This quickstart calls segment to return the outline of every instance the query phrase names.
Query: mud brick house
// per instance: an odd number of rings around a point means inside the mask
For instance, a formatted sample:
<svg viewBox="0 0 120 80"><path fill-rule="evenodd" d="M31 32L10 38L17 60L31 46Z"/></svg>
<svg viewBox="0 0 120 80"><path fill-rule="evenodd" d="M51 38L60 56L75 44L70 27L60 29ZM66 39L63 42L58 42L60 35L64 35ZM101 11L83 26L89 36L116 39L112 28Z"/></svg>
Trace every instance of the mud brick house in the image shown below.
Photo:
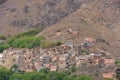
<svg viewBox="0 0 120 80"><path fill-rule="evenodd" d="M93 44L88 42L85 42L81 43L78 47L78 55L83 55L86 54L84 55L89 54L90 49L93 45Z"/></svg>
<svg viewBox="0 0 120 80"><path fill-rule="evenodd" d="M79 32L75 30L72 30L71 28L69 29L68 30L68 31L70 34L77 35L79 34Z"/></svg>
<svg viewBox="0 0 120 80"><path fill-rule="evenodd" d="M91 43L96 42L96 39L94 39L90 37L86 37L84 38L85 40L86 41Z"/></svg>
<svg viewBox="0 0 120 80"><path fill-rule="evenodd" d="M73 42L71 41L66 41L66 44L65 45L70 47L71 48L75 47L74 46Z"/></svg>
<svg viewBox="0 0 120 80"><path fill-rule="evenodd" d="M66 56L64 53L64 55L60 55L59 58L59 69L64 69L67 65L67 58L70 56Z"/></svg>
<svg viewBox="0 0 120 80"><path fill-rule="evenodd" d="M35 62L34 64L36 68L37 71L41 71L40 70L42 66L41 67L41 62Z"/></svg>
<svg viewBox="0 0 120 80"><path fill-rule="evenodd" d="M60 36L62 33L61 31L57 30L56 36Z"/></svg>
<svg viewBox="0 0 120 80"><path fill-rule="evenodd" d="M54 56L51 58L52 63L53 62L59 61L58 60L58 58Z"/></svg>
<svg viewBox="0 0 120 80"><path fill-rule="evenodd" d="M107 66L115 65L115 59L104 59L104 64Z"/></svg>
<svg viewBox="0 0 120 80"><path fill-rule="evenodd" d="M57 66L54 65L50 67L50 71L57 71Z"/></svg>
<svg viewBox="0 0 120 80"><path fill-rule="evenodd" d="M104 62L105 60L105 64L114 64L115 62L115 60L113 59L105 59Z"/></svg>
<svg viewBox="0 0 120 80"><path fill-rule="evenodd" d="M115 78L115 73L113 72L109 72L107 73L103 73L103 78L107 78L110 79L108 78L112 79Z"/></svg>
<svg viewBox="0 0 120 80"><path fill-rule="evenodd" d="M81 55L77 57L76 58L76 66L78 66L82 64L82 63L88 59L88 55Z"/></svg>
<svg viewBox="0 0 120 80"><path fill-rule="evenodd" d="M95 59L99 59L103 58L103 54L99 53L93 53L93 55Z"/></svg>
<svg viewBox="0 0 120 80"><path fill-rule="evenodd" d="M46 68L50 70L51 71L59 71L68 69L72 66L75 65L76 67L81 65L83 63L89 63L87 64L91 63L96 65L102 62L101 59L103 60L104 58L104 60L103 64L104 62L107 66L109 64L113 64L114 62L114 60L112 59L108 59L104 57L101 53L97 52L95 53L83 54L81 53L80 55L78 49L74 49L77 47L71 42L73 41L68 41L63 45L48 49L44 49L44 50L40 48L39 50L39 48L31 49L25 49L21 50L15 49L9 49L4 51L5 55L4 53L4 60L6 60L6 58L10 58L11 55L12 58L15 57L14 65L15 63L19 68L19 69L27 72L32 71L40 71L41 69ZM83 50L86 46L86 44L80 46L84 47L83 48ZM90 44L87 44L87 46L90 46ZM11 66L14 64L12 63L10 66ZM81 48L80 51L82 50ZM9 60L8 62L10 63Z"/></svg>

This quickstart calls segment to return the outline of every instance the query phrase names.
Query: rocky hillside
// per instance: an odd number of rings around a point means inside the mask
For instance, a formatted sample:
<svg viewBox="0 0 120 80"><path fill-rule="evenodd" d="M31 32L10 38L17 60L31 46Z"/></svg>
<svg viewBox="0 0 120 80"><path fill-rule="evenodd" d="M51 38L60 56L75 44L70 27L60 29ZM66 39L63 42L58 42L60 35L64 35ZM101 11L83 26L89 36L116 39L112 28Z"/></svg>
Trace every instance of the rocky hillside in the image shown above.
<svg viewBox="0 0 120 80"><path fill-rule="evenodd" d="M56 24L61 23L61 20L65 19L63 18L67 18L64 22L65 22L69 20L75 20L71 23L76 24L76 21L81 25L82 22L80 21L89 22L91 22L91 24L99 23L100 27L101 26L104 24L106 28L112 29L118 27L119 27L120 23L119 24L120 16L119 18L120 10L120 1L118 0L100 0L102 1L96 0L18 0L0 0L0 3L4 3L0 5L0 33L7 34L14 34L19 30L25 30L29 28L47 27L52 26ZM68 16L71 16L74 15L74 17L73 17L69 19ZM75 17L75 16L77 16L76 18L79 20L76 20ZM86 24L90 25L88 23L85 24L88 25ZM78 14L75 14L76 13Z"/></svg>
<svg viewBox="0 0 120 80"><path fill-rule="evenodd" d="M82 42L85 37L91 37L97 39L97 38L101 38L105 40L110 44L113 44L110 46L110 51L113 46L115 46L115 51L119 52L117 51L119 50L120 34L120 15L119 17L120 11L120 0L6 0L4 3L4 0L0 0L1 1L0 8L0 33L3 34L12 35L10 34L15 34L18 32L19 32L32 28L38 28L42 27L47 28L45 30L36 36L43 35L48 39L51 40L60 40L63 42L65 42L67 40L71 40L75 42L75 43L79 43Z"/></svg>
<svg viewBox="0 0 120 80"><path fill-rule="evenodd" d="M15 30L16 32L16 28L19 29L33 28L44 27L48 27L53 25L57 23L61 20L74 12L76 12L76 10L80 8L82 3L84 3L87 1L71 0L43 0L45 1L41 0L19 0L21 1L15 0L9 0L4 3L5 4L0 5L1 9L0 7L0 13L1 11L0 15L1 19L0 17L1 26L0 24L1 31L0 32L3 33L7 33L7 31L12 32L12 34ZM10 30L7 30L8 29Z"/></svg>
<svg viewBox="0 0 120 80"><path fill-rule="evenodd" d="M105 48L104 44L103 47L105 50L111 53L118 53L119 55L120 40L120 26L120 15L119 17L120 11L120 1L118 0L100 0L83 0L86 2L81 3L81 4L80 8L75 11L75 12L70 15L69 15L63 19L58 23L49 28L38 35L43 35L50 40L60 40L64 42L67 40L71 40L75 43L77 44L83 42L85 37L91 37L97 39L102 39L106 40L109 44L108 48ZM80 1L82 0L77 0ZM71 34L70 32L71 30Z"/></svg>
<svg viewBox="0 0 120 80"><path fill-rule="evenodd" d="M91 28L93 27L95 30L96 31L98 30L99 32L103 32L99 29L101 28L105 29L102 31L106 33L109 31L117 32L118 29L119 31L120 20L119 22L120 18L120 15L119 17L120 11L120 1L118 0L107 0L109 1L104 0L98 1L100 0L85 0L81 2L80 1L82 0L78 0L78 2L82 3L81 4L80 8L75 11L70 15L63 19L62 19L60 23L53 26L58 27L60 25L59 29L60 27L62 30L62 26L64 29L67 25L70 29L70 27L77 27L72 25L78 25L77 28L83 28L80 26L84 26L84 28L87 27L90 29ZM96 29L95 29L96 27L94 26L100 26ZM51 27L52 29L54 28L52 27ZM50 29L49 27L48 31ZM58 29L57 27L56 30ZM76 0L72 0L74 1ZM87 30L89 31L91 30Z"/></svg>

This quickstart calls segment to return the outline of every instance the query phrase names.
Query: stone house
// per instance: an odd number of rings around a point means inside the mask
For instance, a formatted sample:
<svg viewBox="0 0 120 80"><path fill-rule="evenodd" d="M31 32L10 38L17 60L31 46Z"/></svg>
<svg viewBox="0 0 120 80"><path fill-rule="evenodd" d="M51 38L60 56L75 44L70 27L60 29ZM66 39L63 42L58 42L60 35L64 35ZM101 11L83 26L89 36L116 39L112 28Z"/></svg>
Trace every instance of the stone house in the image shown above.
<svg viewBox="0 0 120 80"><path fill-rule="evenodd" d="M65 56L60 56L59 59L60 62L63 62L67 60L67 57Z"/></svg>
<svg viewBox="0 0 120 80"><path fill-rule="evenodd" d="M103 78L108 78L112 79L115 78L115 72L110 72L108 73L103 73Z"/></svg>
<svg viewBox="0 0 120 80"><path fill-rule="evenodd" d="M57 66L53 65L50 67L50 71L57 71Z"/></svg>
<svg viewBox="0 0 120 80"><path fill-rule="evenodd" d="M42 66L41 67L41 62L35 62L34 65L37 71L39 71Z"/></svg>
<svg viewBox="0 0 120 80"><path fill-rule="evenodd" d="M48 65L47 63L45 67L49 69L51 65L49 62Z"/></svg>
<svg viewBox="0 0 120 80"><path fill-rule="evenodd" d="M76 66L79 66L80 65L88 59L88 55L81 55L77 57L76 58Z"/></svg>
<svg viewBox="0 0 120 80"><path fill-rule="evenodd" d="M115 65L115 59L104 59L104 64L107 66Z"/></svg>
<svg viewBox="0 0 120 80"><path fill-rule="evenodd" d="M67 31L72 34L77 35L79 34L79 32L74 30L74 32L71 28Z"/></svg>
<svg viewBox="0 0 120 80"><path fill-rule="evenodd" d="M84 37L85 41L92 43L96 41L97 40L90 37L85 37L85 39Z"/></svg>
<svg viewBox="0 0 120 80"><path fill-rule="evenodd" d="M94 58L97 59L101 59L103 55L99 53L93 53Z"/></svg>
<svg viewBox="0 0 120 80"><path fill-rule="evenodd" d="M53 56L51 60L53 62L59 61L58 60L58 58L54 56Z"/></svg>
<svg viewBox="0 0 120 80"><path fill-rule="evenodd" d="M104 63L107 64L114 64L115 62L115 60L113 59L104 59Z"/></svg>
<svg viewBox="0 0 120 80"><path fill-rule="evenodd" d="M59 64L59 69L65 69L65 68L67 65L67 56L63 55L59 56L58 62Z"/></svg>
<svg viewBox="0 0 120 80"><path fill-rule="evenodd" d="M71 51L74 47L73 43L69 42L67 44L59 46L54 48L48 49L45 50L41 53L40 49L24 49L21 51L13 49L9 49L5 51L3 52L5 52L7 57L12 56L17 57L16 62L15 60L15 64L19 66L19 69L27 72L31 71L35 71L33 70L37 71L41 70L43 67L46 68L50 69L52 71L61 70L65 70L65 69L70 67L71 66L76 64L75 57L76 59L77 55L75 52L72 54L70 53Z"/></svg>
<svg viewBox="0 0 120 80"><path fill-rule="evenodd" d="M56 34L56 36L60 36L62 33L62 32L58 30Z"/></svg>
<svg viewBox="0 0 120 80"><path fill-rule="evenodd" d="M73 49L74 45L72 41L67 41L65 45L67 45L63 47L66 48L68 45L71 49L72 47Z"/></svg>
<svg viewBox="0 0 120 80"><path fill-rule="evenodd" d="M59 62L59 66L58 64L59 68L59 70L63 70L67 67L67 63L65 62Z"/></svg>
<svg viewBox="0 0 120 80"><path fill-rule="evenodd" d="M26 69L22 71L28 72L32 72L34 70L32 69Z"/></svg>

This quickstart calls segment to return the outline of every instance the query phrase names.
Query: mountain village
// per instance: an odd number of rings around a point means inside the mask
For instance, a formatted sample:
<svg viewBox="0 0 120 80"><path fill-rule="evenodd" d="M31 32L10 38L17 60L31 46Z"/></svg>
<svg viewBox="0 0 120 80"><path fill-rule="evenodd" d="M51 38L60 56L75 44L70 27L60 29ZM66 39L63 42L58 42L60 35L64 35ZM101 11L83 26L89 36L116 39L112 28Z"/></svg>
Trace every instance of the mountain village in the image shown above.
<svg viewBox="0 0 120 80"><path fill-rule="evenodd" d="M118 56L116 57L113 55L104 50L100 49L99 47L97 48L98 45L105 42L101 39L94 39L90 37L86 37L85 39L84 37L84 42L79 44L75 44L71 41L66 41L66 43L65 43L60 46L55 47L48 49L35 48L33 49L14 49L10 48L6 50L3 51L3 54L0 54L0 65L2 65L8 68L10 68L14 65L17 65L19 70L27 72L35 71L39 71L43 69L47 69L51 71L66 71L73 67L77 69L78 68L82 69L81 70L80 73L78 70L78 73L83 74L87 73L91 73L92 72L90 71L95 69L96 72L93 74L96 75L101 76L105 78L114 78L115 76L115 71L118 67L118 65L114 63L119 60ZM60 34L60 32L58 30L56 34L58 37ZM85 71L84 68L86 66L90 68L85 68ZM75 32L75 35L77 35L77 32ZM71 32L71 30L68 31ZM86 70L87 69L89 70Z"/></svg>

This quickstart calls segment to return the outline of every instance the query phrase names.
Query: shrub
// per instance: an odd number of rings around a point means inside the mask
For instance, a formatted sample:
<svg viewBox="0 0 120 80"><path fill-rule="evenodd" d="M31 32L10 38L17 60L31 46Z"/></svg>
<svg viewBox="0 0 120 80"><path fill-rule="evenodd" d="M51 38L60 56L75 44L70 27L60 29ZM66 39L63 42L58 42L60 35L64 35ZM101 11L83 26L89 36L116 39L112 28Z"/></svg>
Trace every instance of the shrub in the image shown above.
<svg viewBox="0 0 120 80"><path fill-rule="evenodd" d="M52 72L48 71L46 72L47 71L33 72L26 72L28 73L21 72L23 73L19 72L8 70L5 68L1 66L0 67L0 80L94 80L89 76L82 75L78 77L79 76L71 76L63 72ZM15 68L17 68L17 66L12 66Z"/></svg>
<svg viewBox="0 0 120 80"><path fill-rule="evenodd" d="M120 61L115 61L115 64L119 66L120 66Z"/></svg>
<svg viewBox="0 0 120 80"><path fill-rule="evenodd" d="M74 80L94 80L89 76L85 76L83 75L79 77Z"/></svg>
<svg viewBox="0 0 120 80"><path fill-rule="evenodd" d="M0 35L0 40L6 40L6 37L4 35Z"/></svg>
<svg viewBox="0 0 120 80"><path fill-rule="evenodd" d="M0 52L1 52L5 49L10 48L8 47L19 48L35 48L36 47L49 48L61 45L61 42L59 41L53 42L45 40L45 38L41 36L39 37L34 36L39 33L42 29L43 28L39 29L35 30L35 29L27 31L28 32L21 33L11 38L8 38L5 43L1 44L0 45ZM1 38L3 39L3 35Z"/></svg>
<svg viewBox="0 0 120 80"><path fill-rule="evenodd" d="M85 54L88 54L88 51L84 49L82 49L81 52Z"/></svg>
<svg viewBox="0 0 120 80"><path fill-rule="evenodd" d="M19 48L32 48L40 46L41 42L41 41L45 39L44 37L37 37L31 36L33 37L22 37L17 39L17 38L12 41L13 40L9 40L8 42L12 47Z"/></svg>
<svg viewBox="0 0 120 80"><path fill-rule="evenodd" d="M113 80L115 79L109 78L104 79L107 80Z"/></svg>
<svg viewBox="0 0 120 80"><path fill-rule="evenodd" d="M61 42L59 41L53 42L45 40L45 42L44 40L41 44L41 48L49 48L61 45Z"/></svg>
<svg viewBox="0 0 120 80"><path fill-rule="evenodd" d="M56 41L55 44L55 46L60 46L62 43L60 41Z"/></svg>
<svg viewBox="0 0 120 80"><path fill-rule="evenodd" d="M72 73L76 71L76 69L74 65L73 67L72 65L71 70Z"/></svg>
<svg viewBox="0 0 120 80"><path fill-rule="evenodd" d="M34 36L40 32L42 31L42 27L41 29L34 29L21 33L18 34L14 37L17 38L28 36Z"/></svg>
<svg viewBox="0 0 120 80"><path fill-rule="evenodd" d="M10 45L11 44L17 39L15 38L10 38L8 39L7 39L6 43Z"/></svg>
<svg viewBox="0 0 120 80"><path fill-rule="evenodd" d="M10 80L21 80L22 79L22 75L20 74L15 73L11 75L9 79Z"/></svg>
<svg viewBox="0 0 120 80"><path fill-rule="evenodd" d="M5 44L0 44L0 52L4 52L2 51L4 50L8 48L9 48L9 46Z"/></svg>

